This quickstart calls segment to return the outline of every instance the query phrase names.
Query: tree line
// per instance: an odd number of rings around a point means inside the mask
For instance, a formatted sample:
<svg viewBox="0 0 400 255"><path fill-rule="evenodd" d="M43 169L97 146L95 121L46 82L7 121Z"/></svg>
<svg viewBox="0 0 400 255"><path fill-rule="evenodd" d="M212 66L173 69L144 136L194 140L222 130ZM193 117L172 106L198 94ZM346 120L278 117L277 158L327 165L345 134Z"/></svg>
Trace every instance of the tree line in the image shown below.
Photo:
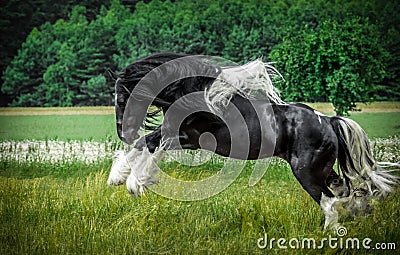
<svg viewBox="0 0 400 255"><path fill-rule="evenodd" d="M267 0L263 1L247 0L148 1L144 2L130 1L93 1L68 1L63 6L67 14L62 18L54 18L34 27L4 69L1 90L8 97L10 106L64 106L113 105L113 83L107 76L107 69L120 70L133 61L153 53L165 51L218 56L241 63L261 57L266 61L273 61L286 80L277 84L286 101L332 102L338 114L344 114L356 107L354 102L368 102L372 100L400 100L399 86L400 34L399 6L395 0L340 0L334 1L312 0ZM8 49L2 47L2 54Z"/></svg>

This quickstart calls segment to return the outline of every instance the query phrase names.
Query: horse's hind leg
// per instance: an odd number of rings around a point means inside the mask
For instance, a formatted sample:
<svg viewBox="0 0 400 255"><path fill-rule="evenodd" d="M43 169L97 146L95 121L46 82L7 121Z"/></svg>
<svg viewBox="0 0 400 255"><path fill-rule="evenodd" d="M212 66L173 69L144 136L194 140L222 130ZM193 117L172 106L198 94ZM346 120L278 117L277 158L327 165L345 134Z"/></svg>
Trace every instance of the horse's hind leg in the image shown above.
<svg viewBox="0 0 400 255"><path fill-rule="evenodd" d="M322 153L316 152L312 155L307 155L303 154L301 158L293 158L289 162L296 178L302 186L321 207L325 215L325 219L324 230L328 227L337 228L338 212L336 207L338 199L334 195L327 186L326 181L332 170L336 157L334 152L330 156L324 153L326 155L317 155Z"/></svg>
<svg viewBox="0 0 400 255"><path fill-rule="evenodd" d="M343 177L339 176L334 170L332 170L326 181L327 186L332 190L335 196L340 198L347 197L350 195L350 187L347 180Z"/></svg>

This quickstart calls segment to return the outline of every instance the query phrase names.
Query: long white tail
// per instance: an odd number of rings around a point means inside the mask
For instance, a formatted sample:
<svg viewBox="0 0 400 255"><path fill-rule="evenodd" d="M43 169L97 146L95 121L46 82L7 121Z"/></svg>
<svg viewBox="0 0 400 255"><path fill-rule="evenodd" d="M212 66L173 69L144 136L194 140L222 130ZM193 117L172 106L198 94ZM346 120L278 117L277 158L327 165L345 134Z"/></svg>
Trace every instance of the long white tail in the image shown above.
<svg viewBox="0 0 400 255"><path fill-rule="evenodd" d="M373 157L368 137L365 132L357 123L350 119L342 117L331 117L331 123L337 135L339 144L339 150L338 159L340 168L347 182L349 183L351 190L362 189L369 191L370 196L379 197L383 197L393 191L393 186L399 184L399 177L392 174L392 171L386 170L379 166Z"/></svg>

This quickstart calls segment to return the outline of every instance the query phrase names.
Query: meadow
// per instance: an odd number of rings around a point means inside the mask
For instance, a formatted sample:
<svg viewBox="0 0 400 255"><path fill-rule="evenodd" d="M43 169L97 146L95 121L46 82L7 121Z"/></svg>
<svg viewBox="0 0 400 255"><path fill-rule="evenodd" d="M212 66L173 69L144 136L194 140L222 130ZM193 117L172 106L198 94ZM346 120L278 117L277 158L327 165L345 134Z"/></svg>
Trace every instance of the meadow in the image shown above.
<svg viewBox="0 0 400 255"><path fill-rule="evenodd" d="M150 192L138 199L129 196L124 186L108 188L106 183L114 149L124 148L115 135L114 116L108 111L98 114L86 109L73 115L70 109L28 116L29 111L24 114L0 113L0 139L1 143L0 178L0 254L264 254L268 253L299 254L353 254L376 253L398 254L400 242L400 210L400 188L383 202L375 204L371 214L353 219L342 217L341 221L348 233L342 237L322 228L324 217L320 208L302 188L296 180L285 162L274 159L260 182L251 188L248 184L254 162L249 161L240 175L233 184L219 194L206 200L187 202L171 200ZM372 139L373 151L378 161L400 162L400 131L400 112L370 111L366 113L353 113L352 118L361 124ZM199 180L218 172L226 161L215 155L211 160L197 168L165 160L160 165L161 169L169 175L186 180ZM317 247L304 247L280 249L276 243L279 238L298 240L314 239ZM345 248L346 238L371 239L370 249L351 247ZM320 248L321 242L330 237L338 238L336 247L329 246L327 242ZM257 244L266 238L270 241L275 238L273 245L261 249Z"/></svg>

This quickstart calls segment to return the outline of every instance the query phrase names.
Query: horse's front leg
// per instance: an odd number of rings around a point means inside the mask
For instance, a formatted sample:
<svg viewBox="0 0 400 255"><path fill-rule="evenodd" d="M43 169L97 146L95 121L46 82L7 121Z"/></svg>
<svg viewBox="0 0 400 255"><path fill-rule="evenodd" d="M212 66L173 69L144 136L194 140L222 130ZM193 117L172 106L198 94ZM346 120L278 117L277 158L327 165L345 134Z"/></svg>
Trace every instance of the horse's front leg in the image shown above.
<svg viewBox="0 0 400 255"><path fill-rule="evenodd" d="M154 176L159 169L157 162L161 160L164 154L164 149L161 145L162 136L161 135L161 128L159 128L151 133L141 138L135 145L133 150L128 153L127 161L131 171L127 178L126 182L126 186L128 191L131 195L136 197L141 196L145 192L147 187L158 182L158 180ZM130 159L129 156L133 156Z"/></svg>
<svg viewBox="0 0 400 255"><path fill-rule="evenodd" d="M130 194L137 197L143 194L148 186L157 183L157 180L154 176L159 169L157 164L163 157L165 150L196 149L199 147L190 143L188 135L184 132L180 132L177 137L170 137L166 134L162 135L161 126L153 132L143 137L136 142L133 149L127 153L124 151L117 151L114 160L108 181L108 185L113 186L120 185L126 182L126 186Z"/></svg>
<svg viewBox="0 0 400 255"><path fill-rule="evenodd" d="M161 153L156 153L154 156L154 153L160 144L161 138L161 128L159 128L154 131L138 140L134 146L132 150L127 153L124 151L116 151L108 180L108 186L115 186L120 185L127 182L128 190L133 191L130 193L137 193L136 190L141 188L136 185L138 183L135 179L141 178L141 184L143 181L143 175L148 171L142 171L148 169L151 165L151 159L155 156L159 157ZM149 178L149 182L154 182L153 178Z"/></svg>

